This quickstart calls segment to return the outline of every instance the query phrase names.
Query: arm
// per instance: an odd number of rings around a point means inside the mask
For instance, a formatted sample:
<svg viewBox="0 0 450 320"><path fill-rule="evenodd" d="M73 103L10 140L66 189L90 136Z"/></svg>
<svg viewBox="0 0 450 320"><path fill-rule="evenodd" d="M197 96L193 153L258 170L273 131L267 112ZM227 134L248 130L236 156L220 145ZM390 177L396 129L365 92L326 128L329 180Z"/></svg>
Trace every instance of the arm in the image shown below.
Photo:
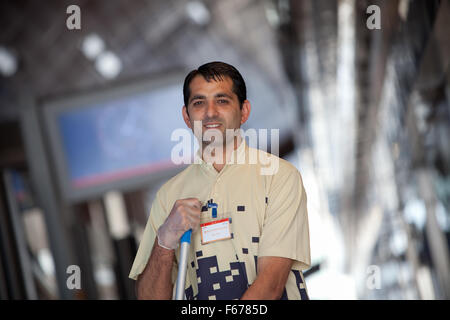
<svg viewBox="0 0 450 320"><path fill-rule="evenodd" d="M244 294L242 299L279 299L282 295L291 269L295 261L296 267L305 268L310 265L309 232L307 210L307 199L299 172L291 166L280 166L279 174L275 175L269 192L265 218L259 241L257 268L257 278Z"/></svg>
<svg viewBox="0 0 450 320"><path fill-rule="evenodd" d="M201 202L196 198L189 198L187 199L181 199L176 201L169 215L165 221L159 228L153 246L151 253L145 268L137 279L136 288L138 299L171 299L173 286L171 279L172 269L175 257L174 249L176 248L181 237L187 229L191 229L194 231L198 228L200 220Z"/></svg>
<svg viewBox="0 0 450 320"><path fill-rule="evenodd" d="M175 255L174 254L174 250L168 250L159 246L156 238L155 240L152 251L146 267L142 273L138 278L136 283L137 299L146 299L159 300L164 299L168 300L172 298L173 285L171 279L171 273Z"/></svg>
<svg viewBox="0 0 450 320"><path fill-rule="evenodd" d="M257 262L258 266L258 273L256 278L252 285L247 290L241 298L243 300L271 300L280 299L286 284L293 262L291 259L279 257L269 257L259 257Z"/></svg>

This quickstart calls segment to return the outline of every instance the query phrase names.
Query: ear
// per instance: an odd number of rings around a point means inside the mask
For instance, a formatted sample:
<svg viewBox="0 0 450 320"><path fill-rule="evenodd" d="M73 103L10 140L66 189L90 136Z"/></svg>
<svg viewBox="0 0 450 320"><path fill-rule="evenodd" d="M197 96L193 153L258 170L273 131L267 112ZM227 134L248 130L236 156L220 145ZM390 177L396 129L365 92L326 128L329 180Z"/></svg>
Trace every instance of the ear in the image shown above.
<svg viewBox="0 0 450 320"><path fill-rule="evenodd" d="M188 127L188 128L192 129L190 122L190 118L187 112L187 108L188 107L184 106L182 108L182 113L183 119L186 124Z"/></svg>
<svg viewBox="0 0 450 320"><path fill-rule="evenodd" d="M243 103L241 113L241 125L245 123L248 119L250 115L251 109L251 105L249 101L247 100L246 99Z"/></svg>

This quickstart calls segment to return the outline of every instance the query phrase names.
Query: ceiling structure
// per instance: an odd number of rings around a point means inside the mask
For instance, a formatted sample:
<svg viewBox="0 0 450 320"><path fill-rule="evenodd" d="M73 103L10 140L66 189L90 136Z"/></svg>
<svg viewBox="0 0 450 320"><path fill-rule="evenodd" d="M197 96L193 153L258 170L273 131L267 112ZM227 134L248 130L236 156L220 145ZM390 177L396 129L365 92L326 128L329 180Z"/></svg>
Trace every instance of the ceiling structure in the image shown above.
<svg viewBox="0 0 450 320"><path fill-rule="evenodd" d="M0 47L13 54L17 62L17 71L11 76L0 75L0 122L17 121L21 109L20 97L25 95L38 99L109 86L113 82L122 82L173 69L191 70L212 59L226 61L236 66L246 79L253 112L247 127L264 128L281 128L282 145L291 140L299 151L298 166L305 168L307 155L312 154L312 168L319 182L326 209L342 225L347 251L346 271L351 272L352 266L377 260L381 265L384 242L381 229L385 229L387 242L398 229L405 230L410 244L418 242L404 215L410 201L419 198L425 200L427 217L434 215L434 207L442 203L448 216L450 199L450 148L447 140L450 135L450 107L449 35L450 8L449 1L395 0L391 1L345 0L275 0L181 1L177 0L120 1L1 1L0 6ZM118 76L113 79L104 78L94 60L83 54L83 44L92 34L100 39L105 51L112 53L120 63ZM444 238L432 235L440 228L433 219L427 223L425 240L431 245L430 262L436 279L446 282L449 265L440 256L447 249ZM66 26L66 7L76 3L81 9L81 30L68 30ZM368 5L374 4L381 9L381 30L371 30L366 27ZM420 245L414 245L405 253L407 261L413 261L415 275L419 273ZM381 214L378 230L361 245L368 221L375 221L379 210ZM360 261L349 253L371 250L379 253ZM438 288L439 297L450 297L448 284ZM426 193L431 184L437 185L435 193ZM288 147L281 155L287 155L294 148ZM420 287L413 275L412 287Z"/></svg>
<svg viewBox="0 0 450 320"><path fill-rule="evenodd" d="M254 107L247 127L264 128L282 128L281 136L288 136L290 132L285 132L286 119L293 119L289 115L296 111L294 97L287 80L277 46L275 30L268 23L263 4L256 1L212 1L198 7L201 2L183 1L135 1L131 3L120 1L97 2L85 1L74 2L81 8L81 30L68 30L66 26L66 8L74 1L48 2L4 1L2 5L0 16L4 31L0 37L0 43L14 53L18 61L18 71L13 75L1 79L3 88L0 99L0 116L5 119L17 117L17 96L25 93L40 99L109 85L111 80L102 76L96 68L96 62L89 60L82 52L83 41L89 36L97 35L103 43L104 49L117 56L121 65L121 72L114 81L124 81L176 68L189 71L212 59L226 61L236 66L248 81L248 96ZM242 41L242 34L246 34L246 41ZM198 5L192 9L192 2ZM270 119L266 117L268 113L272 115Z"/></svg>

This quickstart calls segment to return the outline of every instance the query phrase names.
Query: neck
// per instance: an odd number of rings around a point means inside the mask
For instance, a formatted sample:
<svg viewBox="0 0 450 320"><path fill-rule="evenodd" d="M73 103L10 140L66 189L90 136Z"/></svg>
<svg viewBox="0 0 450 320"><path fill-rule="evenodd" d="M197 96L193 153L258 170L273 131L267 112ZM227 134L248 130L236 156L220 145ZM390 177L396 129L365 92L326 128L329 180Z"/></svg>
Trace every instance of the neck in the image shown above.
<svg viewBox="0 0 450 320"><path fill-rule="evenodd" d="M225 143L222 147L209 145L203 146L204 151L207 147L211 150L212 162L215 169L219 172L222 170L225 165L231 158L233 151L237 149L242 141L242 137L234 137L232 144L226 145ZM222 157L219 153L216 158L216 150L222 149ZM205 158L205 154L202 153L202 159L207 162L209 161Z"/></svg>

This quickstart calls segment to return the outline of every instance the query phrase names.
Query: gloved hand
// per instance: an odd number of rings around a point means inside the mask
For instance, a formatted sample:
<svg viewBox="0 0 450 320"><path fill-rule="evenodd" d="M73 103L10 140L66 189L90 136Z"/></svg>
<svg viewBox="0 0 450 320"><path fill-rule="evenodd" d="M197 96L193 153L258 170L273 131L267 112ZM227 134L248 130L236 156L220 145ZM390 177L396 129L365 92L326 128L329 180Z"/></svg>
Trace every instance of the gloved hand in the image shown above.
<svg viewBox="0 0 450 320"><path fill-rule="evenodd" d="M198 198L188 198L186 199L181 199L176 201L169 215L165 221L160 227L157 232L158 244L159 246L169 250L177 249L180 239L185 232L190 229L192 229L194 233L198 229L200 222L201 207L202 205Z"/></svg>

